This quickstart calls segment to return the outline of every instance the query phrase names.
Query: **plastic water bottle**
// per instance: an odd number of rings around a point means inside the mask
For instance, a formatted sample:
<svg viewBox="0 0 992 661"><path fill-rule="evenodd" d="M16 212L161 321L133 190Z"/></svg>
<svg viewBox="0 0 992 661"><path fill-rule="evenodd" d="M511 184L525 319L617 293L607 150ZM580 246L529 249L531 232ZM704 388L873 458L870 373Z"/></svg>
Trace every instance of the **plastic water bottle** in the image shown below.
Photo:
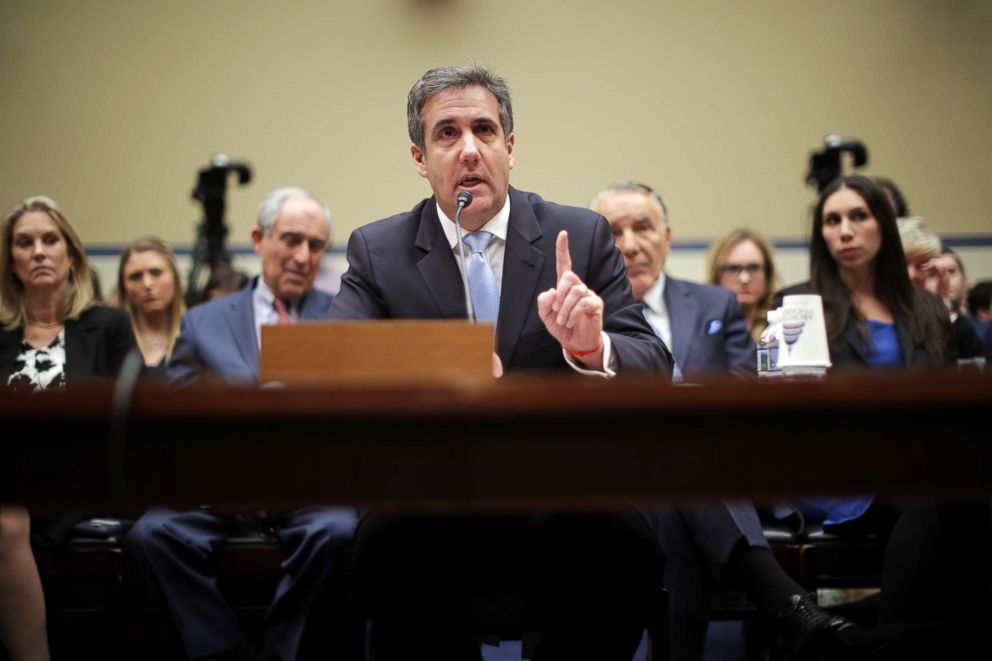
<svg viewBox="0 0 992 661"><path fill-rule="evenodd" d="M782 332L782 308L774 309L767 312L767 326L761 335L757 344L757 372L759 377L781 377L783 373L778 363L779 348Z"/></svg>

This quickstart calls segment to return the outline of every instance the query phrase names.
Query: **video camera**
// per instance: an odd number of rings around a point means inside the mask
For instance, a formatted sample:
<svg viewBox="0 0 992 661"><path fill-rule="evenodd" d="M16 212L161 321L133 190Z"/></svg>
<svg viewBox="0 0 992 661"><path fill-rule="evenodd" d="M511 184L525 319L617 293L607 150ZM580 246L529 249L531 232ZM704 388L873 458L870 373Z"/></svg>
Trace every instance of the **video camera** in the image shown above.
<svg viewBox="0 0 992 661"><path fill-rule="evenodd" d="M231 258L225 246L228 229L224 221L228 180L232 173L236 174L240 186L250 183L252 176L251 168L247 163L231 160L227 155L219 153L213 155L209 166L199 170L196 187L192 190L192 197L202 205L204 213L202 221L197 225L197 235L192 257L192 267L190 271L186 291L186 306L192 306L196 300L197 294L204 276L204 266L212 270L221 265L230 265Z"/></svg>
<svg viewBox="0 0 992 661"><path fill-rule="evenodd" d="M812 153L810 157L810 167L806 179L807 184L816 184L819 194L829 183L843 174L842 161L842 153L849 152L853 158L853 166L857 168L866 165L868 161L867 149L863 143L856 139L844 139L837 135L831 134L824 137L824 147L822 151Z"/></svg>

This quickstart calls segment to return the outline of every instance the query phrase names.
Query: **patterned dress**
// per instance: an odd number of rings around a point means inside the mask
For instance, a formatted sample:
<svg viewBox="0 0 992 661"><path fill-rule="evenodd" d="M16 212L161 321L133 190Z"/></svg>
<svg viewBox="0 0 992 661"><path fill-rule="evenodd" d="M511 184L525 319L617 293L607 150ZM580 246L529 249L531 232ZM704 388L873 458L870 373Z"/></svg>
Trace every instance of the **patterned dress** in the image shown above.
<svg viewBox="0 0 992 661"><path fill-rule="evenodd" d="M65 330L63 329L48 346L39 349L32 346L26 341L22 341L21 350L15 361L14 367L6 384L14 391L33 392L44 390L64 390L66 381L65 376L66 353L65 348Z"/></svg>

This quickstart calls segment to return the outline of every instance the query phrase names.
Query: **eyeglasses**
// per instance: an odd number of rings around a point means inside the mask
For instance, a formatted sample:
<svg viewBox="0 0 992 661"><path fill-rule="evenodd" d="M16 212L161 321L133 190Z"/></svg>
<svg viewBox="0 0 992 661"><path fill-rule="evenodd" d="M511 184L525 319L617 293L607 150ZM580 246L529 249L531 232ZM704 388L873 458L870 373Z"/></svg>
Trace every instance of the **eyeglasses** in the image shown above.
<svg viewBox="0 0 992 661"><path fill-rule="evenodd" d="M720 269L721 274L731 276L735 278L739 277L742 272L746 272L751 279L755 278L760 275L764 276L765 272L765 268L762 264L753 263L749 264L725 264Z"/></svg>

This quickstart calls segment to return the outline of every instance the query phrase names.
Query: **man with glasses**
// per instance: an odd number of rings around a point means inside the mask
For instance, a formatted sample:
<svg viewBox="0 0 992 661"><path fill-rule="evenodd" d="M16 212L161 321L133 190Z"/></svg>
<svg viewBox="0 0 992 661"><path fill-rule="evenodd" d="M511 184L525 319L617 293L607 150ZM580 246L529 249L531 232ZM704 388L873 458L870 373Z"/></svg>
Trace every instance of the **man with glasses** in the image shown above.
<svg viewBox="0 0 992 661"><path fill-rule="evenodd" d="M683 377L689 379L697 375L728 373L743 376L755 374L756 348L734 293L718 287L674 279L664 274L664 265L671 248L671 228L668 222L667 209L660 195L648 186L633 182L621 182L602 190L594 198L590 208L607 218L613 231L617 247L621 251L635 298L644 303L644 314L673 354Z"/></svg>

